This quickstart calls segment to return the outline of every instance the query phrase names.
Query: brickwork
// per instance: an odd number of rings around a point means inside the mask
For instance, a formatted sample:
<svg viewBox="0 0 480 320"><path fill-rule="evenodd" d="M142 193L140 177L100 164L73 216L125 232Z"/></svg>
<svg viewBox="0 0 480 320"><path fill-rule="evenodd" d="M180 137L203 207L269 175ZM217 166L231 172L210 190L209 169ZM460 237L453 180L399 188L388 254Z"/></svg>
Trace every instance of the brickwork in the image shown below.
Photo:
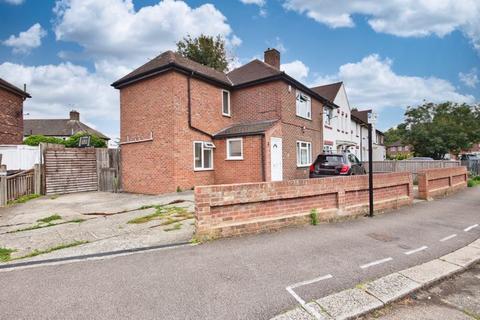
<svg viewBox="0 0 480 320"><path fill-rule="evenodd" d="M368 210L368 176L335 177L322 179L306 179L275 182L254 183L199 187L195 188L195 215L197 237L221 237L266 231L293 224L308 222L310 211L315 208L318 212L319 220L326 220L341 216L361 214ZM375 174L374 185L374 193L375 207L377 211L396 208L413 203L413 185L411 173Z"/></svg>
<svg viewBox="0 0 480 320"><path fill-rule="evenodd" d="M460 167L428 169L419 171L417 175L419 196L422 199L430 200L436 197L441 197L457 191L466 187L468 178L467 167Z"/></svg>
<svg viewBox="0 0 480 320"><path fill-rule="evenodd" d="M24 99L19 95L13 93L0 87L0 144L22 144L23 138L23 103Z"/></svg>

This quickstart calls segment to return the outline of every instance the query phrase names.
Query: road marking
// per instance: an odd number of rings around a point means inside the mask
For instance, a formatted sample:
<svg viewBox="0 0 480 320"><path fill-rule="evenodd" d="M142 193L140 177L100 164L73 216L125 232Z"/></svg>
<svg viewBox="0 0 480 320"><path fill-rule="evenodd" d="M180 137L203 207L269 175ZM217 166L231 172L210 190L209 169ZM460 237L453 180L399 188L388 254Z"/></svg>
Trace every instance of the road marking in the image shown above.
<svg viewBox="0 0 480 320"><path fill-rule="evenodd" d="M375 261L372 262L364 265L360 266L360 268L365 269L370 267L373 266L387 262L393 260L392 256L387 258Z"/></svg>
<svg viewBox="0 0 480 320"><path fill-rule="evenodd" d="M308 312L318 320L324 319L323 318L315 309L310 306L307 305L306 302L292 289L302 286L329 279L333 277L330 273L327 275L323 276L297 283L294 284L286 287L287 292L289 292L298 303Z"/></svg>
<svg viewBox="0 0 480 320"><path fill-rule="evenodd" d="M442 242L449 240L457 236L457 234L453 234L451 235L450 235L440 240Z"/></svg>
<svg viewBox="0 0 480 320"><path fill-rule="evenodd" d="M295 288L306 285L314 283L320 281L329 279L333 277L331 274L327 274L327 275L319 277L309 280L308 280L294 284L289 286L291 288Z"/></svg>
<svg viewBox="0 0 480 320"><path fill-rule="evenodd" d="M479 226L477 225L479 224L475 224L475 225L470 226L464 229L465 232L467 232Z"/></svg>
<svg viewBox="0 0 480 320"><path fill-rule="evenodd" d="M410 251L404 252L404 254L409 255L425 250L429 247L427 246L423 246L421 247Z"/></svg>

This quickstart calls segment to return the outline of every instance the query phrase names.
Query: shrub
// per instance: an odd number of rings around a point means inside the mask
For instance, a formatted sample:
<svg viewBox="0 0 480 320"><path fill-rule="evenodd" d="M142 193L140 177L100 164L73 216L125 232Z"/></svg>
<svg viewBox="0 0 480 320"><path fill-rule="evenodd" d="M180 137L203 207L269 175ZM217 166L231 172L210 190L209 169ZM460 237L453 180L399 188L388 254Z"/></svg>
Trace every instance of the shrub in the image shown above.
<svg viewBox="0 0 480 320"><path fill-rule="evenodd" d="M107 147L107 145L106 141L95 135L86 133L87 132L80 132L68 138L65 142L66 147L73 148L75 148L79 146L79 141L81 137L85 136L89 136L91 137L90 141L90 145L96 148L103 148Z"/></svg>
<svg viewBox="0 0 480 320"><path fill-rule="evenodd" d="M313 225L317 225L318 223L318 213L316 209L312 209L310 213L311 223Z"/></svg>
<svg viewBox="0 0 480 320"><path fill-rule="evenodd" d="M23 141L23 144L31 146L38 146L41 142L46 143L61 144L65 144L65 141L62 139L54 137L49 137L41 135L32 135L28 137Z"/></svg>
<svg viewBox="0 0 480 320"><path fill-rule="evenodd" d="M473 180L474 179L469 179L467 182L467 186L470 187L476 186L475 185L475 184Z"/></svg>

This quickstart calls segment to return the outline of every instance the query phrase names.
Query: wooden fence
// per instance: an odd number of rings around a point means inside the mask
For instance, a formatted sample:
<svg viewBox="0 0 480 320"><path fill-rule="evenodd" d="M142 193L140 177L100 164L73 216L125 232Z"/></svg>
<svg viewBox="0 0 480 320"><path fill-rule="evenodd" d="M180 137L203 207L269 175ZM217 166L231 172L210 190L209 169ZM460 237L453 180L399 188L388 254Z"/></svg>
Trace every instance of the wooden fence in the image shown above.
<svg viewBox="0 0 480 320"><path fill-rule="evenodd" d="M9 201L13 201L25 195L28 195L36 193L40 193L39 187L40 173L39 166L34 169L26 170L10 176L5 176L7 175L0 176L0 206L5 206Z"/></svg>
<svg viewBox="0 0 480 320"><path fill-rule="evenodd" d="M120 165L120 154L119 149L108 149L96 149L96 157L98 180L98 191L118 192L121 188Z"/></svg>
<svg viewBox="0 0 480 320"><path fill-rule="evenodd" d="M92 148L46 148L44 155L45 193L46 195L90 191L96 191L98 188L98 181L96 159L96 151Z"/></svg>
<svg viewBox="0 0 480 320"><path fill-rule="evenodd" d="M428 169L439 168L446 168L457 167L461 166L460 161L442 160L386 160L384 161L373 161L373 171L377 173L384 172L408 172L412 173L415 179L418 172L422 170ZM368 173L368 162L364 162L364 166Z"/></svg>

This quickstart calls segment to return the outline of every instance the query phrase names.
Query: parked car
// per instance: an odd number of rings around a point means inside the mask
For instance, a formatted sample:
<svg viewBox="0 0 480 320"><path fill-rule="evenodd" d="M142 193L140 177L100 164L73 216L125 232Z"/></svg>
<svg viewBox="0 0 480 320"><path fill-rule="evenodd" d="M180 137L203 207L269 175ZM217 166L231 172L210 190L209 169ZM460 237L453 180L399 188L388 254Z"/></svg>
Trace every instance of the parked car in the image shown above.
<svg viewBox="0 0 480 320"><path fill-rule="evenodd" d="M418 160L425 161L430 161L434 160L433 158L429 157L413 157L407 160L418 161Z"/></svg>
<svg viewBox="0 0 480 320"><path fill-rule="evenodd" d="M366 170L356 156L350 153L343 154L320 154L313 163L310 167L310 171L309 178L316 178L339 175L357 175L366 174Z"/></svg>

